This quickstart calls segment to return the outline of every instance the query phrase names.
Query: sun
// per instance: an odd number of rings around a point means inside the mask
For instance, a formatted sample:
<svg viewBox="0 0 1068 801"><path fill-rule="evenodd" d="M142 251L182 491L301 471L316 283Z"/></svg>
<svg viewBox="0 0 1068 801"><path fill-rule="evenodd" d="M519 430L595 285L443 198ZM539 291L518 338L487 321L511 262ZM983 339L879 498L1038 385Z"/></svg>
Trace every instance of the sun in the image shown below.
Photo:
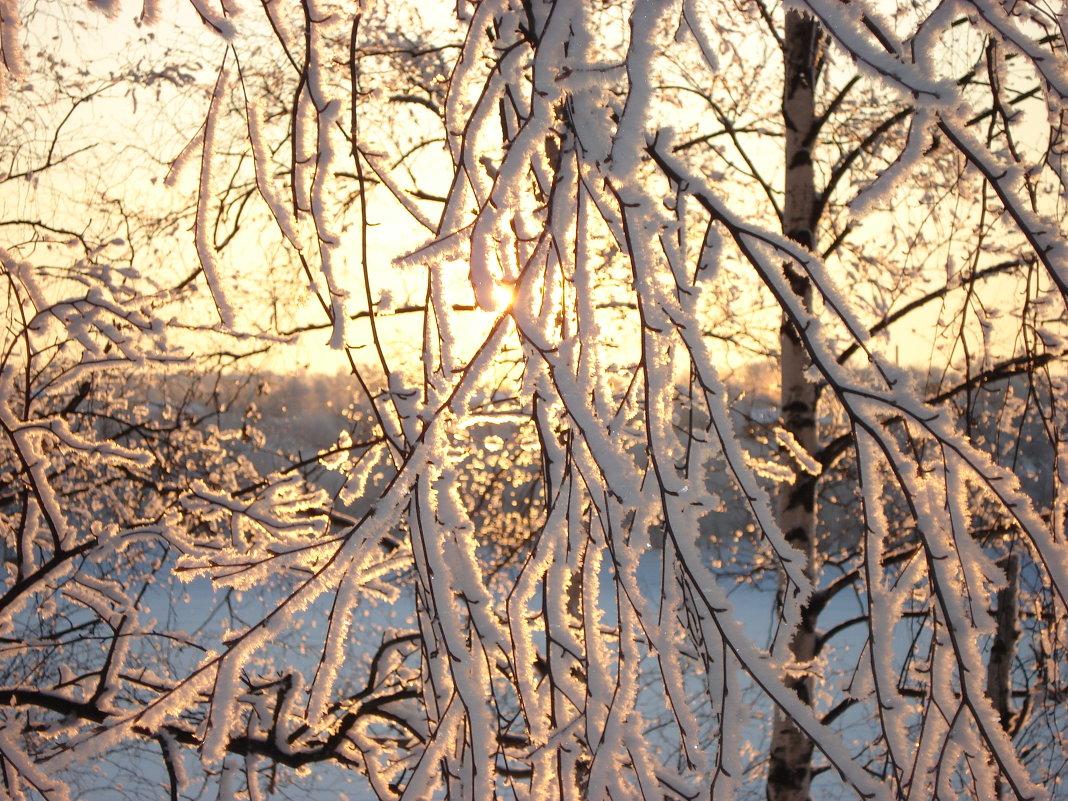
<svg viewBox="0 0 1068 801"><path fill-rule="evenodd" d="M491 307L484 310L488 312L502 312L510 308L515 299L516 293L515 284L495 283L490 293L491 303Z"/></svg>

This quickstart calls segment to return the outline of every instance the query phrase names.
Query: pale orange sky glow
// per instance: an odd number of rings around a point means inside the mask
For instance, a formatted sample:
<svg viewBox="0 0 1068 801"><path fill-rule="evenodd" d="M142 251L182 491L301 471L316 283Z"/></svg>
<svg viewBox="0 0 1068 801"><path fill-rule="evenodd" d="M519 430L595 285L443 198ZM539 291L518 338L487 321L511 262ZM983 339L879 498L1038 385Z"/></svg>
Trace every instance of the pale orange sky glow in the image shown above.
<svg viewBox="0 0 1068 801"><path fill-rule="evenodd" d="M32 188L25 181L8 181L0 189L0 202L6 210L21 209L25 215L61 220L72 232L91 231L107 218L104 209L83 207L86 198L106 198L112 209L147 210L158 218L150 230L132 231L142 258L146 248L154 251L156 264L149 273L162 284L181 281L198 268L191 250L192 206L198 183L198 159L195 148L172 187L163 186L169 167L201 126L224 44L198 20L188 3L166 0L159 22L150 27L137 22L140 9L123 6L110 17L85 9L65 9L63 18L36 14L26 33L43 48L51 46L85 88L93 92L114 80L116 65L139 78L140 86L117 85L84 102L54 100L67 91L61 74L55 87L40 86L41 104L35 113L56 119L77 103L56 142L57 155L81 149L83 139L93 147L35 179ZM291 248L280 242L260 198L253 194L230 208L240 210L243 221L229 232L220 226L213 237L228 244L218 257L223 265L220 287L236 310L236 330L243 335L325 325L325 317ZM399 367L418 368L409 350L421 337L419 314L391 314L387 309L423 305L427 291L422 269L398 268L392 260L425 242L428 234L382 186L368 189L368 264L373 304L387 299L378 324L384 347ZM345 353L322 348L330 332L317 330L298 336L291 347L273 348L270 358L258 360L268 369L328 372L348 370ZM350 316L367 313L357 213L346 218L344 244L338 251L337 277ZM894 331L895 351L907 362L921 367L940 346L932 335L940 308L932 305L918 311ZM492 315L466 311L458 313L455 328L462 351L476 348ZM347 328L356 359L366 358L373 350L368 322L360 317ZM431 139L419 149L421 164L437 169L449 166L444 142ZM205 324L215 311L202 287L195 303L182 308L190 323ZM457 279L452 302L465 307L473 303L464 264L445 269ZM39 256L71 239L58 234L22 250ZM111 237L110 258L132 255L123 237ZM875 242L892 225L880 226L878 215L864 222ZM414 200L432 221L442 210L438 202ZM184 66L162 69L163 58L172 59L178 53L189 62ZM498 286L498 306L510 302L509 291ZM348 192L349 177L334 178L338 191ZM759 307L760 302L733 300L734 308ZM1003 299L1009 301L1015 286L1003 282ZM1024 113L1039 120L1034 104L1024 104ZM772 331L775 312L764 322L751 321ZM115 168L99 171L101 163L114 163ZM888 248L907 249L907 241ZM713 338L711 348L726 348ZM773 162L773 148L765 161Z"/></svg>

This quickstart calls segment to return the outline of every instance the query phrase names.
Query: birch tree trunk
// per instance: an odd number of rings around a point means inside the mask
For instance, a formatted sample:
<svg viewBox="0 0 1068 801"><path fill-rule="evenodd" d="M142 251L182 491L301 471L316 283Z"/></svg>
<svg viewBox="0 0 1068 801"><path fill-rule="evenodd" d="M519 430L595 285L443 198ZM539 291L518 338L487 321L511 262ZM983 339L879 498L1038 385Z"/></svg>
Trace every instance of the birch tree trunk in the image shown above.
<svg viewBox="0 0 1068 801"><path fill-rule="evenodd" d="M1012 665L1020 632L1017 624L1018 616L1017 591L1019 579L1019 556L1012 552L997 563L1005 570L1006 585L997 591L994 615L996 627L987 667L987 692L1002 727L1009 736L1013 736L1014 716L1012 702ZM1004 776L998 775L995 786L997 799L1003 798L1005 787Z"/></svg>
<svg viewBox="0 0 1068 801"><path fill-rule="evenodd" d="M811 150L818 129L813 100L823 36L819 23L792 10L786 14L783 44L784 57L785 193L783 209L783 233L811 251L816 245L817 202ZM816 422L817 386L805 378L810 359L793 324L784 314L780 334L781 361L780 365L782 426L810 455L816 453ZM771 741L767 789L768 801L809 801L813 745L794 720L777 709ZM788 541L806 557L806 575L813 580L817 567L815 540L815 477L800 471L797 480L782 488L778 500L779 521ZM805 703L810 703L812 678L803 668L816 654L816 610L806 603L801 610L801 620L788 647L800 669L785 680ZM813 293L809 279L787 264L785 270L792 287L808 308ZM784 582L780 588L780 603L790 604L788 594L797 590Z"/></svg>

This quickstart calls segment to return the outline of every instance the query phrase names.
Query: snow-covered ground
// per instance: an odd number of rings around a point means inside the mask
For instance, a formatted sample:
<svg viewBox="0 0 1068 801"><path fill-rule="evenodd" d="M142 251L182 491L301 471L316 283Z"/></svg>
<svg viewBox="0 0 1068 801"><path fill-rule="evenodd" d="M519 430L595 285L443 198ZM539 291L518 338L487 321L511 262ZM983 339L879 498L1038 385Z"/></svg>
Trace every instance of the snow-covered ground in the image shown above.
<svg viewBox="0 0 1068 801"><path fill-rule="evenodd" d="M237 431L252 423L263 434L234 441L234 447L252 459L261 471L281 470L333 447L345 431L355 436L367 423L360 418L364 403L353 380L320 376L259 376L251 379L231 378L214 383L214 398L192 399L185 406L185 413L203 423ZM716 574L750 640L760 648L768 647L776 625L776 582L773 574L752 568L760 559L748 513L723 471L709 474L708 490L722 500L719 512L705 517L703 535L708 567ZM164 580L147 589L142 600L142 615L164 621L163 629L190 632L201 646L222 648L226 632L258 619L300 579L281 575L276 581L238 594L215 589L203 578L179 586ZM356 611L344 666L343 689L355 693L365 679L372 656L385 637L414 629L415 597L410 577L402 572L393 575L395 597L362 600ZM313 675L330 606L324 597L300 617L300 625L284 633L262 658L245 669L250 678L300 672L306 677ZM746 717L735 724L744 741L736 744L751 769L748 790L758 797L764 770L758 763L766 747L772 712L770 702L740 675ZM775 446L769 432L776 418L774 402L766 393L737 391L736 424L753 456L768 458ZM115 756L116 774L81 783L84 799L112 801L116 782L135 774L143 787L164 787L167 778L158 756L132 751ZM354 801L374 798L361 775L325 764L312 767L312 775L300 778L283 771L282 781L296 780L308 798L340 797ZM859 625L835 638L825 678L847 694L863 657L865 627ZM824 493L837 499L824 507L823 532L838 542L854 540L855 501L847 474ZM863 603L854 593L844 592L834 597L820 617L820 627L825 630L865 614ZM643 556L637 575L641 592L653 602L659 597L663 552L653 547ZM472 439L492 452L506 451L511 437L507 425L487 422L471 430ZM656 717L668 714L660 694L650 693L648 703L639 704L648 722L649 746L671 748L670 739L661 741ZM860 750L871 730L859 704L855 713L843 714L837 724ZM344 479L311 460L309 478L329 493L336 493ZM179 673L192 667L200 656L196 650L171 648L168 658ZM170 385L155 386L148 399L150 403L182 395L185 379L175 378ZM843 790L831 770L816 778L815 791L830 799ZM185 791L192 798L215 798L218 789L211 781L190 784ZM605 561L601 593L604 609L613 609L611 567ZM511 482L516 494L529 483L529 464ZM194 767L195 753L186 753L192 777L200 774ZM358 515L367 504L357 500L348 511ZM897 645L902 650L916 646L903 637ZM1029 489L1041 495L1041 475ZM124 792L135 795L139 790L132 786Z"/></svg>

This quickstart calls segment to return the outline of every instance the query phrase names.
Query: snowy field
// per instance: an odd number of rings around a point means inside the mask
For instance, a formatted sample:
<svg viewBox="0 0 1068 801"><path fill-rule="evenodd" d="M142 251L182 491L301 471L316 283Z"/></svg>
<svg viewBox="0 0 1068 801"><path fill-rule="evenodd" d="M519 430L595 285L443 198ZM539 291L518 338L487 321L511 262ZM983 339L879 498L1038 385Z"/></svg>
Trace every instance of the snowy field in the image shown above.
<svg viewBox="0 0 1068 801"><path fill-rule="evenodd" d="M264 374L251 379L229 379L213 384L212 398L188 399L182 410L202 425L245 434L227 441L230 455L249 458L260 472L295 471L336 501L345 486L346 463L335 454L338 446L359 439L366 419L351 379L319 376L292 377ZM725 616L739 621L747 637L760 648L770 648L780 612L777 581L756 541L744 502L722 467L708 474L707 489L720 505L702 520L702 559L729 601ZM383 574L378 590L361 596L354 613L339 674L339 686L357 694L370 671L393 658L398 675L397 699L384 705L393 714L416 714L412 699L405 698L402 673L417 669L409 636L416 632L414 575L407 559ZM222 647L232 631L267 614L292 591L300 576L281 576L241 591L219 590L203 577L177 583L164 573L139 596L141 617L160 620L169 637ZM850 591L836 594L821 612L821 629L838 631L820 664L825 705L840 697L864 697L871 680L866 668L865 600ZM745 673L736 667L730 680L739 696L732 720L716 720L712 713L696 723L711 740L720 735L711 727L728 726L744 775L740 798L762 798L765 759L773 707ZM332 611L328 595L300 614L292 626L277 634L270 651L242 669L249 675L301 677L301 683L316 673L320 640ZM117 796L150 798L163 791L168 778L157 753L134 748L114 754L109 767L94 766L94 775L73 777L86 801L110 801ZM271 770L270 790L289 797L372 801L374 795L363 777L324 762L294 774L286 769ZM498 456L497 477L505 508L530 492L531 465L514 463L515 432L508 424L489 421L473 429L477 450L453 454L459 463ZM753 387L733 386L738 429L750 432L743 441L754 457L769 458L775 449L769 433L776 417L774 400ZM821 535L844 552L855 545L856 505L848 475L825 485ZM527 553L513 526L485 519L486 530L511 538L505 544L484 538L482 558L494 577L490 584L505 597ZM670 733L672 717L661 690L651 686L648 693L640 689L636 707L645 718L645 742L653 759L678 760L678 741ZM245 786L258 761L226 756L222 792L209 773L201 775L195 751L184 754L190 776L182 797L202 799L226 798L226 789ZM664 593L664 543L653 540L634 572L640 594L655 606ZM863 705L835 716L835 727L859 754L877 731ZM603 630L615 637L618 587L609 560L603 560L599 582ZM178 676L194 670L201 656L196 650L163 647L168 669ZM831 770L818 773L813 790L829 800L853 797ZM178 377L148 393L150 405L188 396L187 379ZM902 630L895 641L895 663L906 664L928 645ZM355 520L368 511L367 498L355 498L334 508L340 520ZM640 683L657 681L656 658L646 658ZM684 672L680 680L686 692L699 692L700 681ZM365 494L374 498L387 477L370 477ZM398 637L394 652L382 650L383 644Z"/></svg>

